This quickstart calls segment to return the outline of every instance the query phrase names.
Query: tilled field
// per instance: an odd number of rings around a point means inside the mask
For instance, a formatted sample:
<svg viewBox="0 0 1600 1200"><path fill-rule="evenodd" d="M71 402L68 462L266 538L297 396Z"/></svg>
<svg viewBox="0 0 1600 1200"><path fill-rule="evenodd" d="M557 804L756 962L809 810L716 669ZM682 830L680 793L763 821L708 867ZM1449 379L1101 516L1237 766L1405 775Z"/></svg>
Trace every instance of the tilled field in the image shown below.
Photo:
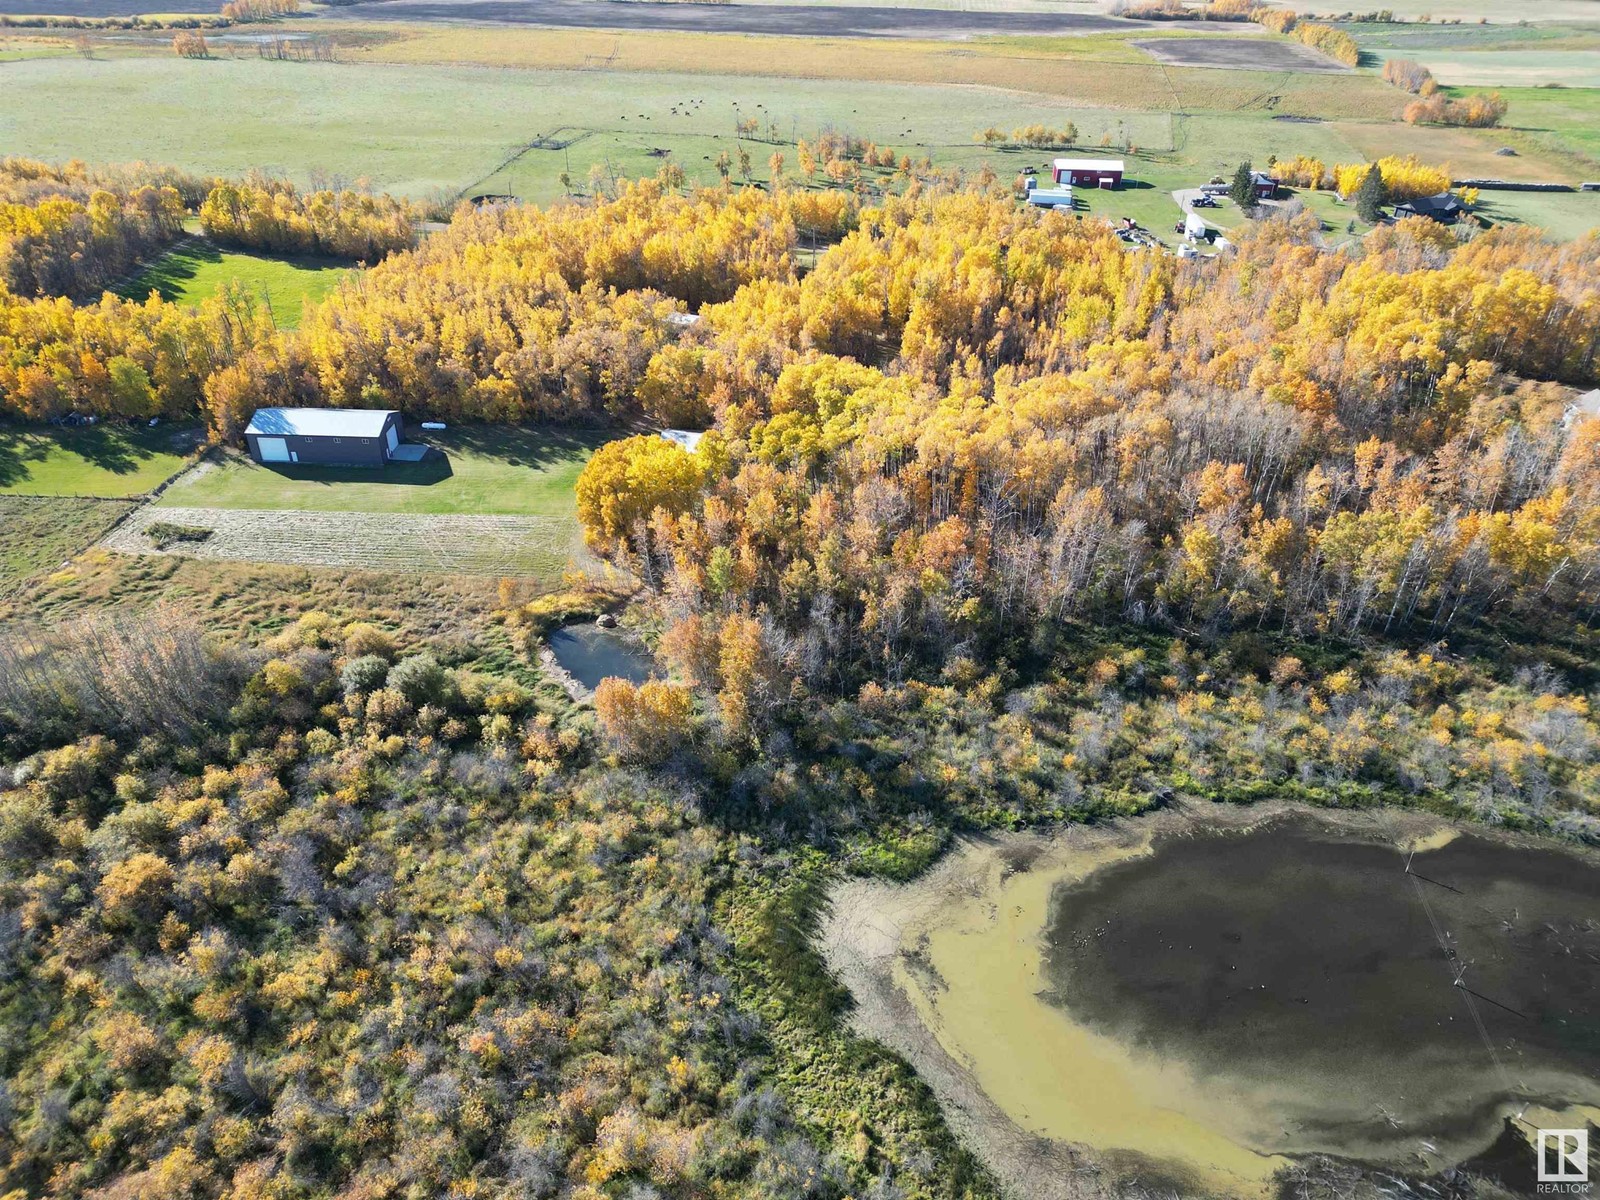
<svg viewBox="0 0 1600 1200"><path fill-rule="evenodd" d="M832 37L962 38L986 35L1067 35L1154 28L1152 23L1088 12L979 12L908 7L844 6L808 4L757 6L721 3L597 3L593 0L380 0L339 9L339 17L360 20L451 21L494 22L568 28L596 28Z"/></svg>
<svg viewBox="0 0 1600 1200"><path fill-rule="evenodd" d="M104 547L127 554L179 554L193 557L371 570L521 576L555 576L571 563L585 565L589 561L569 522L533 515L429 515L341 512L305 512L145 506L103 540ZM206 540L180 542L159 550L144 530L156 522L210 529Z"/></svg>
<svg viewBox="0 0 1600 1200"><path fill-rule="evenodd" d="M1310 47L1296 43L1270 40L1259 34L1247 37L1191 39L1168 38L1133 41L1136 45L1164 64L1183 67L1323 73L1348 73L1351 69Z"/></svg>

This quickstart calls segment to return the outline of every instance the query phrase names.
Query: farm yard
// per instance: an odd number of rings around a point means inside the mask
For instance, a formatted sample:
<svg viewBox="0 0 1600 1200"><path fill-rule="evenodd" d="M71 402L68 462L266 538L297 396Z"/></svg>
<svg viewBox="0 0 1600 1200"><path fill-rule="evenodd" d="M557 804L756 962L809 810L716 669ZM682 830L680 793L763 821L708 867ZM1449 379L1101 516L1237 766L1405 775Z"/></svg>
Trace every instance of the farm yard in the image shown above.
<svg viewBox="0 0 1600 1200"><path fill-rule="evenodd" d="M199 557L357 569L512 575L557 579L566 567L592 565L578 532L573 489L578 472L606 435L578 431L478 427L463 431L427 432L421 436L444 455L419 464L391 464L381 469L260 466L239 452L222 452L219 461L203 461L120 527L105 543L107 548L130 554L168 553ZM163 542L158 525L195 530L196 536Z"/></svg>
<svg viewBox="0 0 1600 1200"><path fill-rule="evenodd" d="M284 328L298 327L305 303L318 303L350 273L350 264L319 258L288 258L219 248L203 238L189 238L140 271L116 290L126 298L143 301L153 290L165 300L191 307L216 294L226 283L240 282L268 306L275 324Z"/></svg>

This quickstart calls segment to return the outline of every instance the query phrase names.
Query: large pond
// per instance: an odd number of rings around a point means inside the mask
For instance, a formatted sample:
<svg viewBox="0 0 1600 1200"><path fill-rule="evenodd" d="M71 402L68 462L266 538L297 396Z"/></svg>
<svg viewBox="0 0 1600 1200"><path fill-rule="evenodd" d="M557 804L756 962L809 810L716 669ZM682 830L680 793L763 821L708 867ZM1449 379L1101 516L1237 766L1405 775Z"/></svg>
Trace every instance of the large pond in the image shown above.
<svg viewBox="0 0 1600 1200"><path fill-rule="evenodd" d="M1470 834L1407 858L1393 846L1350 840L1299 820L1241 833L1213 833L1166 841L1154 854L1108 868L1054 895L1046 955L1047 1001L1118 1041L1186 1062L1204 1086L1253 1114L1241 1123L1251 1145L1282 1150L1329 1148L1382 1160L1429 1143L1481 1148L1496 1132L1501 1101L1600 1102L1600 871L1558 850L1522 849ZM1262 1081L1270 1081L1271 1104L1260 1104Z"/></svg>
<svg viewBox="0 0 1600 1200"><path fill-rule="evenodd" d="M1414 1175L1429 1175L1484 1153L1513 1116L1528 1128L1580 1126L1600 1115L1600 870L1579 854L1487 836L1358 816L1338 822L1292 814L1234 829L1173 815L1117 834L1089 832L1064 840L1018 838L969 847L927 879L899 889L867 883L838 901L857 913L876 907L870 938L837 915L825 932L830 958L863 1003L864 1023L910 1056L979 1143L1016 1158L1004 1129L1090 1149L1122 1180L1162 1181L1186 1194L1263 1194L1276 1170L1309 1154L1327 1154ZM914 1014L924 1036L891 1031Z"/></svg>
<svg viewBox="0 0 1600 1200"><path fill-rule="evenodd" d="M640 684L650 678L654 662L646 647L626 633L592 624L581 624L557 629L548 638L548 647L559 665L586 688L593 690L603 678L618 677Z"/></svg>

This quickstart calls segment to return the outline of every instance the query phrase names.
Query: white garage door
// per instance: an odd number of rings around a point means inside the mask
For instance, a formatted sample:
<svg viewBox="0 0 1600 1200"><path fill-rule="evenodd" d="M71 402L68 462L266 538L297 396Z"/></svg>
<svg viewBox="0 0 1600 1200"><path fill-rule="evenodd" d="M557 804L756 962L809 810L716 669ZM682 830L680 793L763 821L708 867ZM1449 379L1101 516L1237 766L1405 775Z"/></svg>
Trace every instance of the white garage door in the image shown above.
<svg viewBox="0 0 1600 1200"><path fill-rule="evenodd" d="M287 463L291 461L285 438L278 438L258 437L258 444L259 451L262 462L268 462Z"/></svg>
<svg viewBox="0 0 1600 1200"><path fill-rule="evenodd" d="M399 439L397 431L395 427L391 426L387 429L387 440L389 452L393 452L398 447Z"/></svg>

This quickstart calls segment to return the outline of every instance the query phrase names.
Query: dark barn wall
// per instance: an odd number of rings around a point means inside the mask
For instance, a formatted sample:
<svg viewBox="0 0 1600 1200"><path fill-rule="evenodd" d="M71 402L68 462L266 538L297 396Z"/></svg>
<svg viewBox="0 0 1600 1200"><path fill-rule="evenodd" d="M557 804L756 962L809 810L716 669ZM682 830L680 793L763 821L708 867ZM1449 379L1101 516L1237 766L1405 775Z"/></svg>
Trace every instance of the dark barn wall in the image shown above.
<svg viewBox="0 0 1600 1200"><path fill-rule="evenodd" d="M298 457L298 464L265 464L274 466L285 465L327 465L382 466L387 460L383 439L345 437L337 439L329 437L311 437L291 435L284 438L290 451ZM262 462L257 435L251 434L246 436L250 455L257 462Z"/></svg>
<svg viewBox="0 0 1600 1200"><path fill-rule="evenodd" d="M295 436L288 439L290 450L297 454L300 464L382 466L386 460L382 439L345 437L341 438Z"/></svg>

